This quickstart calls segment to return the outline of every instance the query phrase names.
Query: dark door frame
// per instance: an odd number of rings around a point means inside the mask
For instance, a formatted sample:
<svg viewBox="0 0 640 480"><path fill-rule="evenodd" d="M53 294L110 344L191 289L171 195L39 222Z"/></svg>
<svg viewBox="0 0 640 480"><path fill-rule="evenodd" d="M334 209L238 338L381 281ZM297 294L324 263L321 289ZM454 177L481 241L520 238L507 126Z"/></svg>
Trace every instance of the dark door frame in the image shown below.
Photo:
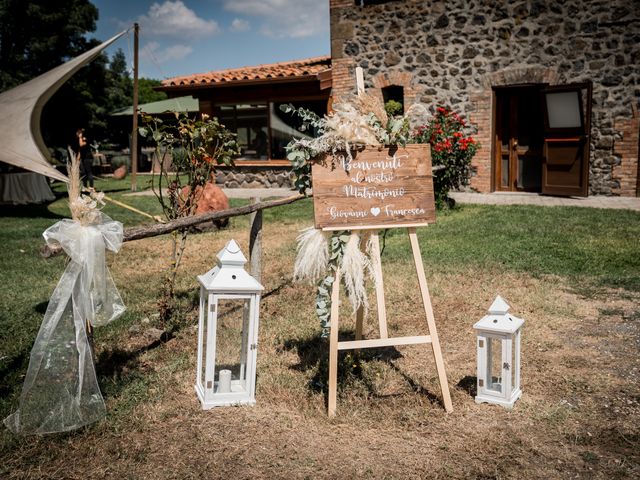
<svg viewBox="0 0 640 480"><path fill-rule="evenodd" d="M515 90L529 88L534 88L539 90L540 92L549 85L546 83L522 83L524 84L502 85L492 87L492 134L491 157L491 191L514 191L512 190L502 190L501 182L502 170L501 159L497 157L501 154L501 145L498 144L498 131L501 112L497 111L498 103L498 93L501 91ZM517 146L512 145L511 138L509 143L510 171L515 172L516 165L512 157L512 149ZM524 191L526 190L517 187L517 191Z"/></svg>
<svg viewBox="0 0 640 480"><path fill-rule="evenodd" d="M545 152L543 158L542 185L542 193L545 194L566 196L564 195L588 196L590 160L591 118L593 85L592 81L549 86L545 90L546 92L579 91L586 90L585 104L583 104L582 92L578 97L581 121L581 128L557 128L551 129L548 124L547 104L543 101L545 129ZM547 167L549 158L549 149L554 145L576 145L582 148L580 186L547 186Z"/></svg>

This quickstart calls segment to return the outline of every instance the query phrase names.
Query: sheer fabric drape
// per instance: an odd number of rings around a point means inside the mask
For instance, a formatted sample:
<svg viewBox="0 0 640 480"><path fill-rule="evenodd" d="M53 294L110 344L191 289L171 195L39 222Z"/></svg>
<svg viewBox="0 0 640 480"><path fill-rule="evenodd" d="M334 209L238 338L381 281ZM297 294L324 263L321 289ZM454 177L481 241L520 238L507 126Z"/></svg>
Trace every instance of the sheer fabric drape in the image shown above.
<svg viewBox="0 0 640 480"><path fill-rule="evenodd" d="M87 336L87 322L94 326L106 325L121 315L126 310L106 264L105 257L106 249L116 253L121 247L123 236L123 226L100 212L94 225L84 226L73 220L66 219L54 224L42 234L48 244L60 244L69 257L70 261L52 295L32 350L18 410L3 421L13 433L21 434L62 432L75 429L99 420L106 412L104 403L97 381L92 351Z"/></svg>

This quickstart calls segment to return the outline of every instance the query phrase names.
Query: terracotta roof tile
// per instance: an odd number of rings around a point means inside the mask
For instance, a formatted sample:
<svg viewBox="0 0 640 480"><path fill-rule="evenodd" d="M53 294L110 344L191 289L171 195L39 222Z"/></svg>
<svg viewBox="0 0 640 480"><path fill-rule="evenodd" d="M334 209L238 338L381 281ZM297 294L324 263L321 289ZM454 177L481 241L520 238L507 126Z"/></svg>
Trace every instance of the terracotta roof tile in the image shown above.
<svg viewBox="0 0 640 480"><path fill-rule="evenodd" d="M258 65L210 72L170 78L162 81L162 86L167 87L209 84L218 84L230 82L257 81L278 78L291 78L309 76L314 76L331 69L331 56L320 56L301 60Z"/></svg>

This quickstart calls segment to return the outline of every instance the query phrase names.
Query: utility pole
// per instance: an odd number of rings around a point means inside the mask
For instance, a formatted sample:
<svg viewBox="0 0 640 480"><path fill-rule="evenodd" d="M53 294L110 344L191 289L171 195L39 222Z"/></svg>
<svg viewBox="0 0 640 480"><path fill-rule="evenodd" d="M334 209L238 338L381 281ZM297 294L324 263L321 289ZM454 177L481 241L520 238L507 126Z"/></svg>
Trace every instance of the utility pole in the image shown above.
<svg viewBox="0 0 640 480"><path fill-rule="evenodd" d="M136 179L138 163L138 61L139 39L139 24L134 22L134 56L133 79L133 123L131 141L131 190L135 192L137 189L137 179Z"/></svg>

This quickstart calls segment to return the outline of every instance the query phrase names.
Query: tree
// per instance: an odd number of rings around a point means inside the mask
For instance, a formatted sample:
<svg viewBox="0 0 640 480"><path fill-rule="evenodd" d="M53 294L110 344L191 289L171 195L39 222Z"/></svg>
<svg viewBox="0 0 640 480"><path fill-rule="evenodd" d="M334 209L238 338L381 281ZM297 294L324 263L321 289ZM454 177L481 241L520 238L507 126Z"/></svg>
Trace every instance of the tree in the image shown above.
<svg viewBox="0 0 640 480"><path fill-rule="evenodd" d="M99 44L98 40L88 38L88 34L95 31L99 10L88 0L0 0L0 92L19 85L51 69ZM133 88L124 53L119 49L110 60L103 53L75 74L52 96L43 109L41 129L46 145L65 149L78 127L86 128L90 140L126 143L131 127L118 124L116 129L106 123L113 111L132 105ZM144 103L165 99L167 94L153 91L152 87L160 84L158 80L140 79L139 102Z"/></svg>
<svg viewBox="0 0 640 480"><path fill-rule="evenodd" d="M0 91L4 91L29 80L98 45L100 41L86 37L88 33L95 31L98 9L87 0L0 0ZM100 56L76 74L58 90L45 106L42 115L42 134L48 146L66 146L75 129L85 126L93 138L107 130L103 118L105 111L105 86L106 56Z"/></svg>
<svg viewBox="0 0 640 480"><path fill-rule="evenodd" d="M107 103L106 108L108 113L124 108L132 104L133 88L133 83L128 71L125 56L122 49L118 49L113 56L109 64L109 68L107 72L107 83L106 87Z"/></svg>
<svg viewBox="0 0 640 480"><path fill-rule="evenodd" d="M234 156L239 154L236 136L219 123L218 119L204 116L200 119L194 119L183 113L175 113L175 122L165 123L161 118L148 115L142 115L142 126L138 129L141 137L148 138L154 142L161 170L159 175L151 178L152 188L160 203L166 218L169 221L190 216L196 214L198 202L202 196L206 185L211 180L215 165L232 165ZM177 271L182 259L189 230L183 228L178 239L178 232L174 231L172 236L171 265L163 282L160 303L160 320L165 328L168 321L175 321L176 304L175 285ZM171 159L171 168L168 170L165 158L169 154Z"/></svg>
<svg viewBox="0 0 640 480"><path fill-rule="evenodd" d="M0 92L9 89L51 69L97 44L96 40L86 39L86 33L95 31L98 9L87 0L0 0Z"/></svg>
<svg viewBox="0 0 640 480"><path fill-rule="evenodd" d="M148 103L159 101L167 99L166 93L153 90L153 88L162 84L160 80L145 78L140 78L139 81L139 93L138 91L139 104L143 104Z"/></svg>

